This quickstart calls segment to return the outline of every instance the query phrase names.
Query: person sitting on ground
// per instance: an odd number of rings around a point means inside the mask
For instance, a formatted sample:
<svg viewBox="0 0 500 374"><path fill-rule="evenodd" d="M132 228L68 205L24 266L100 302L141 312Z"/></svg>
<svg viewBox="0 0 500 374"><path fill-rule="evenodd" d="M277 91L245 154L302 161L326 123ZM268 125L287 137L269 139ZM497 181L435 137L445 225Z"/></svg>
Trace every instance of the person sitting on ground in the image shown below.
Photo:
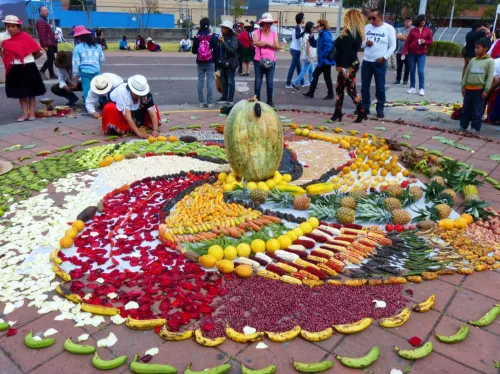
<svg viewBox="0 0 500 374"><path fill-rule="evenodd" d="M106 42L106 40L102 31L99 26L95 31L95 38L96 40L103 50L109 49L108 48Z"/></svg>
<svg viewBox="0 0 500 374"><path fill-rule="evenodd" d="M125 50L129 51L130 50L130 46L128 44L127 36L123 36L119 43L119 49L121 50Z"/></svg>
<svg viewBox="0 0 500 374"><path fill-rule="evenodd" d="M146 47L146 43L144 39L141 35L138 35L136 39L135 45L135 49L138 50L143 50L147 49Z"/></svg>
<svg viewBox="0 0 500 374"><path fill-rule="evenodd" d="M75 78L73 73L72 62L73 52L58 51L54 64L57 69L58 83L53 85L51 88L52 93L57 96L66 98L69 102L65 105L71 106L75 104L79 99L74 92L77 91L82 91L82 85L81 81Z"/></svg>
<svg viewBox="0 0 500 374"><path fill-rule="evenodd" d="M85 107L88 113L93 117L97 119L102 115L95 109L97 104L101 109L108 101L108 93L110 92L121 84L125 84L124 83L123 79L117 75L112 73L104 73L93 78L91 82L91 89L89 92L85 101Z"/></svg>
<svg viewBox="0 0 500 374"><path fill-rule="evenodd" d="M148 138L148 134L140 129L142 126L152 129L152 136L157 137L160 123L160 115L157 107L154 103L150 88L146 78L141 75L136 75L129 78L127 84L119 85L108 94L109 102L105 104L103 111L102 122L102 130L104 134L124 134L133 132L140 138Z"/></svg>
<svg viewBox="0 0 500 374"><path fill-rule="evenodd" d="M460 126L463 131L467 130L470 122L473 132L477 134L481 129L482 116L485 108L485 101L493 81L494 71L495 65L494 60L486 54L492 44L488 38L481 38L476 43L475 53L476 57L471 60L466 69L462 83L462 95L464 98L460 121Z"/></svg>
<svg viewBox="0 0 500 374"><path fill-rule="evenodd" d="M187 52L191 51L192 46L191 44L191 40L190 42L189 37L186 33L185 38L180 41L180 45L178 51L179 52Z"/></svg>
<svg viewBox="0 0 500 374"><path fill-rule="evenodd" d="M161 51L161 47L160 45L155 43L151 37L148 37L147 40L147 49L152 52L157 52Z"/></svg>

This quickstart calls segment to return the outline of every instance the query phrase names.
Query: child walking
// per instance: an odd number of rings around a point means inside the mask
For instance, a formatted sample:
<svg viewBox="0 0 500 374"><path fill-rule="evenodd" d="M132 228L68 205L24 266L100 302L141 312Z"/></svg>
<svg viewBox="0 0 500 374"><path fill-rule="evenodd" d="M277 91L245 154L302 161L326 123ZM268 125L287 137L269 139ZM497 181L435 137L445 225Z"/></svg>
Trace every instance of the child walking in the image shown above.
<svg viewBox="0 0 500 374"><path fill-rule="evenodd" d="M106 61L101 47L91 35L91 32L87 30L84 26L76 26L74 29L74 36L78 43L74 49L72 61L74 75L81 78L83 94L83 100L85 101L90 88L91 79L100 74L100 65Z"/></svg>
<svg viewBox="0 0 500 374"><path fill-rule="evenodd" d="M492 83L494 75L494 61L487 53L492 43L486 38L481 38L475 44L475 51L476 57L471 60L465 72L462 82L462 94L464 98L460 121L460 126L463 131L467 130L470 122L473 133L480 133L482 118L485 106L485 101Z"/></svg>

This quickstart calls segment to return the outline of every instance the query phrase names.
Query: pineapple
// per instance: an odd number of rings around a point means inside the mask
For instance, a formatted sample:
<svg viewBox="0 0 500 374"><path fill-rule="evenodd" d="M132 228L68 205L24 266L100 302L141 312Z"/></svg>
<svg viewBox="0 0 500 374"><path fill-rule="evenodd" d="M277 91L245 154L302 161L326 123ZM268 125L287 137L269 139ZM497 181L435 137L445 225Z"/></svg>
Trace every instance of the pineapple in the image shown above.
<svg viewBox="0 0 500 374"><path fill-rule="evenodd" d="M466 200L464 206L465 204L464 213L466 213L471 214L474 218L476 220L480 218L487 220L487 219L493 215L495 215L490 211L485 209L490 205L490 204L484 201L482 201L478 198L477 200Z"/></svg>
<svg viewBox="0 0 500 374"><path fill-rule="evenodd" d="M465 200L466 202L475 201L480 201L480 198L478 194L468 194L470 195L465 195Z"/></svg>
<svg viewBox="0 0 500 374"><path fill-rule="evenodd" d="M431 182L435 181L436 182L442 185L442 186L446 186L446 184L444 178L440 176L435 176L431 178L430 181Z"/></svg>
<svg viewBox="0 0 500 374"><path fill-rule="evenodd" d="M269 192L262 189L257 188L257 189L252 190L250 193L250 198L252 202L258 205L260 205L264 203L267 198Z"/></svg>
<svg viewBox="0 0 500 374"><path fill-rule="evenodd" d="M448 218L451 212L451 208L449 205L445 204L438 204L433 207L438 213L441 220L442 219Z"/></svg>
<svg viewBox="0 0 500 374"><path fill-rule="evenodd" d="M428 175L434 175L440 171L442 171L440 170L442 169L437 166L434 166L430 167L428 171Z"/></svg>
<svg viewBox="0 0 500 374"><path fill-rule="evenodd" d="M441 193L445 194L450 195L453 201L454 199L454 202L457 196L456 192L454 190L450 189L446 189Z"/></svg>
<svg viewBox="0 0 500 374"><path fill-rule="evenodd" d="M340 207L336 212L336 219L338 223L342 224L353 223L355 220L355 211L352 209L345 207Z"/></svg>
<svg viewBox="0 0 500 374"><path fill-rule="evenodd" d="M403 209L396 209L391 212L392 218L393 223L399 225L404 225L408 224L411 220L411 214L407 211Z"/></svg>
<svg viewBox="0 0 500 374"><path fill-rule="evenodd" d="M315 217L319 220L327 220L331 221L336 219L336 209L331 206L323 204L317 203L310 205L310 210L309 212L310 216Z"/></svg>
<svg viewBox="0 0 500 374"><path fill-rule="evenodd" d="M391 212L394 210L403 208L400 200L396 198L391 198L393 197L389 198L386 198L383 203L385 209Z"/></svg>
<svg viewBox="0 0 500 374"><path fill-rule="evenodd" d="M297 210L308 210L310 206L311 200L308 196L304 195L298 195L300 196L295 196L293 200L293 208Z"/></svg>
<svg viewBox="0 0 500 374"><path fill-rule="evenodd" d="M340 200L340 207L346 207L351 209L355 209L356 207L356 201L354 198L350 197L345 197Z"/></svg>
<svg viewBox="0 0 500 374"><path fill-rule="evenodd" d="M463 191L464 195L478 195L478 191L476 186L474 185L468 185L464 187Z"/></svg>
<svg viewBox="0 0 500 374"><path fill-rule="evenodd" d="M398 197L402 195L404 191L402 187L401 186L397 184L393 184L388 187L385 192L391 197Z"/></svg>
<svg viewBox="0 0 500 374"><path fill-rule="evenodd" d="M451 212L451 208L449 205L442 203L431 207L426 205L425 209L419 209L413 211L419 215L413 220L416 221L431 220L436 222L443 219L448 218Z"/></svg>
<svg viewBox="0 0 500 374"><path fill-rule="evenodd" d="M409 188L409 192L411 196L412 195L415 201L417 201L421 199L423 197L424 193L421 187L417 186L413 186Z"/></svg>
<svg viewBox="0 0 500 374"><path fill-rule="evenodd" d="M279 190L275 188L269 192L268 198L272 203L278 206L289 208L293 206L293 201L294 199L291 193Z"/></svg>
<svg viewBox="0 0 500 374"><path fill-rule="evenodd" d="M369 195L368 194L365 190L357 189L349 192L349 197L351 197L357 201L361 199L365 198Z"/></svg>

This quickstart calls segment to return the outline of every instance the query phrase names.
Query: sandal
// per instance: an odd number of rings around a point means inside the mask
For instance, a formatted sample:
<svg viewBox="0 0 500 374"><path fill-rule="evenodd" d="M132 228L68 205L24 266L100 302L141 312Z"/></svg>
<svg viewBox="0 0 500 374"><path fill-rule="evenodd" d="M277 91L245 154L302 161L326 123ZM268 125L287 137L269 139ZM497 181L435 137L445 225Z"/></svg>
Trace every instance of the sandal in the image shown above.
<svg viewBox="0 0 500 374"><path fill-rule="evenodd" d="M35 117L30 117L29 116L28 121L34 121L38 119Z"/></svg>
<svg viewBox="0 0 500 374"><path fill-rule="evenodd" d="M28 118L22 117L21 117L17 119L17 122L23 122L28 120Z"/></svg>

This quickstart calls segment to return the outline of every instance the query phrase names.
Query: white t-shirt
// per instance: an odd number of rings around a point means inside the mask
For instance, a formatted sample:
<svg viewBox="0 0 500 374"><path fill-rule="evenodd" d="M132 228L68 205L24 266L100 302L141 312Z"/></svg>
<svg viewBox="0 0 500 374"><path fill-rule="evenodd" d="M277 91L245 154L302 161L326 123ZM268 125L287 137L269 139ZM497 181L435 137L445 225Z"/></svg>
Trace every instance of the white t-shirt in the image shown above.
<svg viewBox="0 0 500 374"><path fill-rule="evenodd" d="M306 33L305 33L301 41L301 59L303 60L307 60L307 45L310 34ZM311 45L310 48L311 60L314 60L316 56L316 48L313 48Z"/></svg>
<svg viewBox="0 0 500 374"><path fill-rule="evenodd" d="M85 105L86 109L89 114L92 114L96 112L95 107L99 100L100 95L96 93L91 90L89 90L88 94L85 101ZM112 82L112 89L116 87L124 82L122 78L119 76L115 74L111 73L103 73L102 75L106 76L110 78Z"/></svg>
<svg viewBox="0 0 500 374"><path fill-rule="evenodd" d="M181 48L182 47L184 46L188 47L191 46L191 42L188 38L188 40L184 39L182 39L180 43Z"/></svg>
<svg viewBox="0 0 500 374"><path fill-rule="evenodd" d="M32 54L28 54L30 55L25 56L22 63L19 59L14 59L13 64L17 65L31 63L35 62L35 59L33 55ZM0 49L2 48L3 42L11 37L9 33L7 32L4 32L0 33Z"/></svg>
<svg viewBox="0 0 500 374"><path fill-rule="evenodd" d="M299 28L301 33L303 30L301 26L299 25L298 25L293 29L292 34L292 40L290 45L290 49L292 49L300 51L301 49L301 39L296 39L296 32L297 32Z"/></svg>
<svg viewBox="0 0 500 374"><path fill-rule="evenodd" d="M125 115L126 108L131 111L135 111L139 109L140 104L140 100L137 101L137 103L134 103L131 93L126 84L121 84L113 90L110 94L110 98L112 102L116 103L117 110L121 112Z"/></svg>
<svg viewBox="0 0 500 374"><path fill-rule="evenodd" d="M376 28L370 24L365 26L365 40L363 44L364 50L364 60L370 62L374 62L377 58L384 57L387 61L394 52L396 48L396 36L394 28L390 25L386 23ZM366 41L370 40L375 43L370 47L366 46Z"/></svg>

